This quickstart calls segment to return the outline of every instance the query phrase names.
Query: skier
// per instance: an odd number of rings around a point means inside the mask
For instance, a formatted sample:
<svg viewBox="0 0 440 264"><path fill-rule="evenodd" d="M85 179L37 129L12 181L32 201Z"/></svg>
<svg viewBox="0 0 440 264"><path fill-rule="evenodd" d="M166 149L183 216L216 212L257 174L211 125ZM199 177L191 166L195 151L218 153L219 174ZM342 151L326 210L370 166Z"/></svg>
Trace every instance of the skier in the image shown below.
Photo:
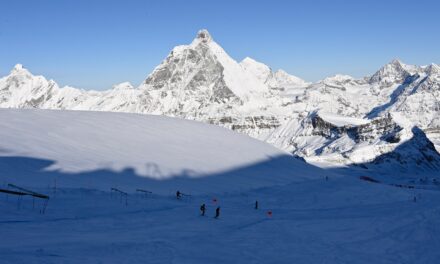
<svg viewBox="0 0 440 264"><path fill-rule="evenodd" d="M255 208L254 206L255 210L258 210L259 204L257 199L255 202Z"/></svg>
<svg viewBox="0 0 440 264"><path fill-rule="evenodd" d="M206 205L204 204L202 204L200 208L201 214L201 216L204 216L205 214L206 209Z"/></svg>
<svg viewBox="0 0 440 264"><path fill-rule="evenodd" d="M219 218L220 212L220 207L217 207L216 210L215 217L216 219Z"/></svg>
<svg viewBox="0 0 440 264"><path fill-rule="evenodd" d="M181 197L181 192L178 190L176 193L176 199L180 199Z"/></svg>

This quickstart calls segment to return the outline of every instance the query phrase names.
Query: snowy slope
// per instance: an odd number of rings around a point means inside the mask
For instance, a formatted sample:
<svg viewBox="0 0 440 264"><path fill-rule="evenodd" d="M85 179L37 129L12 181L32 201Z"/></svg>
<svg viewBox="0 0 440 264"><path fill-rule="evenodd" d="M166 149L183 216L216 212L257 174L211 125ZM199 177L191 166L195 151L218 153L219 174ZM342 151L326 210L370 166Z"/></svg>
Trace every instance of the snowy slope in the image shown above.
<svg viewBox="0 0 440 264"><path fill-rule="evenodd" d="M104 192L87 189L71 189L60 186L55 194L49 189L38 190L52 195L45 215L38 214L40 204L37 200L33 210L30 198L22 200L20 210L17 209L16 199L2 195L0 201L0 232L3 238L0 242L1 263L162 263L295 263L340 263L369 264L409 263L420 264L436 263L440 255L438 251L440 230L438 219L440 196L438 191L414 190L376 184L348 178L330 178L328 182L321 180L268 188L250 192L218 194L213 196L193 196L191 200L178 201L170 196L151 195L146 198L140 195L129 195L127 206L119 197L111 197L109 191ZM207 217L198 216L198 209L201 203L207 203ZM212 218L217 205L222 209L220 219L216 220ZM260 200L260 210L253 210L254 199ZM268 209L273 212L272 218L267 216ZM213 197L218 199L218 204L212 202ZM412 202L415 195L418 202Z"/></svg>
<svg viewBox="0 0 440 264"><path fill-rule="evenodd" d="M74 111L27 110L4 109L0 111L0 156L4 158L0 167L8 180L28 182L33 171L45 171L37 181L50 182L59 175L61 182L65 181L77 186L91 180L86 176L93 172L109 172L105 175L108 186L126 177L136 184L141 184L145 178L149 185L161 185L161 182L178 180L175 184L186 185L196 188L199 178L207 186L205 177L213 178L210 188L221 190L258 187L294 181L313 174L312 167L288 154L262 142L220 127L180 119L146 115ZM44 160L42 168L30 168L20 175L15 175L14 160L8 157L21 157L30 159L27 163L32 164L32 159ZM241 173L230 175L228 181L228 172L241 169ZM296 173L301 168L310 170L308 172ZM8 173L9 168L13 173Z"/></svg>
<svg viewBox="0 0 440 264"><path fill-rule="evenodd" d="M286 71L280 70L274 72L268 66L249 57L247 57L241 61L240 64L245 70L254 76L258 78L259 81L266 84L271 89L291 90L303 88L311 84L295 76L287 73Z"/></svg>
<svg viewBox="0 0 440 264"><path fill-rule="evenodd" d="M241 61L240 64L245 70L255 77L261 82L268 86L271 94L279 98L278 100L281 100L281 98L286 97L291 98L297 95L304 94L305 88L311 84L301 79L282 70L278 70L274 72L266 65L251 58L247 57Z"/></svg>

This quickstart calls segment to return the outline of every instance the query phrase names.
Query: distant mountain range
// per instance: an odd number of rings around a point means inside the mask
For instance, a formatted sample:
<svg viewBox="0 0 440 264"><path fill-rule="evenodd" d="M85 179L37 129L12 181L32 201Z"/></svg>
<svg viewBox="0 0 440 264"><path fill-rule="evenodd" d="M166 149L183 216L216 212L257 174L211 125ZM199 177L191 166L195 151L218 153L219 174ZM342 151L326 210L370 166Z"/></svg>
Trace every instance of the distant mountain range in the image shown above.
<svg viewBox="0 0 440 264"><path fill-rule="evenodd" d="M358 79L345 75L337 75L311 84L282 70L274 71L264 64L247 57L240 63L231 58L213 39L207 30L201 30L191 44L175 47L160 65L135 89L130 83L121 83L106 91L90 91L68 87L60 88L55 81L33 75L19 64L14 67L9 75L0 79L0 108L35 108L127 112L164 115L200 121L226 127L259 139L311 161L335 165L359 163L378 164L391 159L404 167L425 164L427 168L440 169L440 163L436 149L440 150L440 67L435 64L424 66L406 65L396 59L385 65L373 75ZM403 149L410 149L412 154L407 156L385 155L400 150L404 143ZM432 157L425 156L428 151Z"/></svg>

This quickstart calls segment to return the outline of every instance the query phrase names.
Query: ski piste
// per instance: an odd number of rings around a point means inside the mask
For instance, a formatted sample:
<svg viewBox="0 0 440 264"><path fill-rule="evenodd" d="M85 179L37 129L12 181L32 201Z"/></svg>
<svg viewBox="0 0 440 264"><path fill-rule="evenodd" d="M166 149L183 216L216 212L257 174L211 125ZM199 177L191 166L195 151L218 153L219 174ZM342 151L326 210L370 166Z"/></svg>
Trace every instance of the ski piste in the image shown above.
<svg viewBox="0 0 440 264"><path fill-rule="evenodd" d="M0 253L4 262L48 263L60 260L67 263L132 262L166 263L170 262L209 263L213 260L230 263L272 262L279 263L294 260L305 263L323 263L332 259L348 263L399 263L402 257L409 263L435 263L438 258L438 215L440 195L436 173L430 175L427 168L423 177L401 173L396 177L388 177L363 168L319 168L265 143L220 127L197 122L161 116L79 111L24 109L0 109L0 189L6 189L9 183L33 192L50 195L50 201L44 214L40 214L40 202L34 206L30 197L22 199L18 209L16 196L0 194L0 232L3 238L0 244ZM191 200L177 200L175 194L177 190L191 195ZM207 207L206 216L201 218L199 208L204 202ZM221 206L220 219L214 219L215 208ZM111 193L111 187L128 194ZM140 189L154 193L144 196ZM260 204L259 210L254 209L256 199ZM424 153L431 151L428 143ZM359 253L366 248L369 254ZM420 136L420 142L427 142Z"/></svg>

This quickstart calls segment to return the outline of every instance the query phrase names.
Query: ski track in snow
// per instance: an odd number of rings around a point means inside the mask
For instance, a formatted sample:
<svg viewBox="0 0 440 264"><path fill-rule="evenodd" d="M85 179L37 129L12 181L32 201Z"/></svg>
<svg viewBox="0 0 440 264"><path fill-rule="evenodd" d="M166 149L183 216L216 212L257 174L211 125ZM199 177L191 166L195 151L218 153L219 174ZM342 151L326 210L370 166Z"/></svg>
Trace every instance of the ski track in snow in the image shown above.
<svg viewBox="0 0 440 264"><path fill-rule="evenodd" d="M272 187L259 191L246 191L247 197L239 193L218 194L219 204L222 209L220 219L213 219L214 207L210 196L198 195L187 201L177 200L171 196L142 197L134 194L129 196L128 205L110 196L109 192L85 193L81 190L58 190L49 203L46 214L40 215L37 209L32 209L31 199L22 200L20 211L16 207L16 200L9 197L8 201L1 195L0 233L4 235L0 247L0 253L6 263L79 263L146 263L225 263L372 263L435 263L439 256L440 236L440 191L411 190L360 181L348 176L319 181L313 180L298 184ZM207 216L199 216L198 207L203 201L208 205ZM261 209L253 210L253 202L256 198L260 201ZM422 196L415 204L411 198L416 193ZM270 219L266 214L267 210L274 211ZM11 219L28 219L12 223ZM49 188L46 193L54 192Z"/></svg>

